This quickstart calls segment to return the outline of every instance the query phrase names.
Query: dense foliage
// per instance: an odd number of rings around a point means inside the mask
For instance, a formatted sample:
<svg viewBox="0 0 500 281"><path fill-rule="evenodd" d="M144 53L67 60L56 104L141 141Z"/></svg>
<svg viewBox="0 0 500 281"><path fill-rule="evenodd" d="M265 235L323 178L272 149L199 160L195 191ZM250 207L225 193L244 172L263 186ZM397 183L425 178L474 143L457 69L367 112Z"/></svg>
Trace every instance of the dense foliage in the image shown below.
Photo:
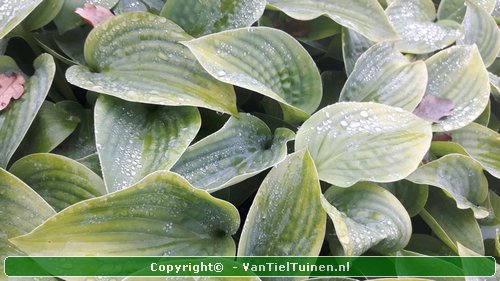
<svg viewBox="0 0 500 281"><path fill-rule="evenodd" d="M500 20L500 0L479 0L86 0L0 0L0 260L9 255L146 255L283 256L358 255L500 255L500 113L500 32L496 23Z"/></svg>

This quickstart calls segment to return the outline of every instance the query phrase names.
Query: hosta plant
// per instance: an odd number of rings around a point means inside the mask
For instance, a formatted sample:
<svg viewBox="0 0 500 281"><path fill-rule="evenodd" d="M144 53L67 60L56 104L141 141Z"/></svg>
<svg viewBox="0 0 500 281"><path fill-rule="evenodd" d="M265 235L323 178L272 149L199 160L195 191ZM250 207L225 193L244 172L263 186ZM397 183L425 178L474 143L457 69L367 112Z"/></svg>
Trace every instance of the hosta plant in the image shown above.
<svg viewBox="0 0 500 281"><path fill-rule="evenodd" d="M9 255L75 256L84 255L193 256L468 255L500 255L500 113L500 34L497 24L500 17L500 1L490 0L285 0L167 0L0 0L0 260ZM11 280L1 272L0 280Z"/></svg>

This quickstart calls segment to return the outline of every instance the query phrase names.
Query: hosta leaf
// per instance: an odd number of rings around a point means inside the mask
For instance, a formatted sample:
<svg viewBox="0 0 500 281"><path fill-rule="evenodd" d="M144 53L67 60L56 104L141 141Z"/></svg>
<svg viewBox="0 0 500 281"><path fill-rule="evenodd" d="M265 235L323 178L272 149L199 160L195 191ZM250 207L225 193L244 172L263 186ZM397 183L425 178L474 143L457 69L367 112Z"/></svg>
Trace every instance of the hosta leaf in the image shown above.
<svg viewBox="0 0 500 281"><path fill-rule="evenodd" d="M81 66L72 66L65 74L70 83L85 89L118 97L129 101L154 104L169 105L188 105L204 107L228 113L237 114L234 91L231 86L219 82L206 73L186 47L182 46L178 41L193 39L179 27L165 18L145 12L132 12L116 16L99 25L90 32L85 43L85 59L89 67Z"/></svg>
<svg viewBox="0 0 500 281"><path fill-rule="evenodd" d="M99 157L97 153L95 153L86 156L76 160L87 167L102 178L102 169L100 165L100 162Z"/></svg>
<svg viewBox="0 0 500 281"><path fill-rule="evenodd" d="M465 279L467 281L495 281L500 279L500 265L497 263L495 263L495 273L493 276L489 277L472 277L466 276ZM483 255L478 253L461 244L462 243L457 243L458 248L458 252L460 256L474 257L475 256L485 256ZM467 263L464 262L464 266L466 270L467 267ZM467 271L464 272L467 274ZM473 265L468 265L471 266Z"/></svg>
<svg viewBox="0 0 500 281"><path fill-rule="evenodd" d="M50 217L56 213L40 196L20 180L0 167L0 260L4 260L8 255L24 255L24 253L11 244L7 239L25 234L31 231ZM5 277L3 267L3 261L0 265L0 280L4 280Z"/></svg>
<svg viewBox="0 0 500 281"><path fill-rule="evenodd" d="M324 108L315 114L300 127L295 143L296 150L307 147L311 153L317 167L320 179L335 185L345 187L350 186L359 181L366 180L380 182L390 182L403 179L415 170L429 148L432 136L430 123L425 122L409 112L382 104L372 103L345 102L335 104Z"/></svg>
<svg viewBox="0 0 500 281"><path fill-rule="evenodd" d="M483 218L488 216L488 211L484 207L479 207L486 199L488 195L488 182L483 172L481 165L474 160L466 156L458 154L449 154L435 161L433 161L418 168L417 170L407 177L408 180L419 184L427 184L441 188L450 194L456 202L458 209L472 209L476 218Z"/></svg>
<svg viewBox="0 0 500 281"><path fill-rule="evenodd" d="M79 120L54 103L48 101L44 101L38 113L30 127L24 139L21 143L15 155L18 156L22 156L34 153L45 153L51 151L60 144L74 131L78 124Z"/></svg>
<svg viewBox="0 0 500 281"><path fill-rule="evenodd" d="M380 186L391 192L402 204L405 208L410 216L412 217L418 214L424 207L427 200L428 192L428 186L426 185L416 184L406 180L399 181L390 183L381 183Z"/></svg>
<svg viewBox="0 0 500 281"><path fill-rule="evenodd" d="M391 23L402 38L397 45L401 51L406 53L423 54L432 52L443 48L450 45L462 36L462 27L456 22L449 20L441 20L435 23L436 13L432 0L396 0L387 8L386 12Z"/></svg>
<svg viewBox="0 0 500 281"><path fill-rule="evenodd" d="M289 156L268 174L259 189L248 214L241 236L238 248L238 256L318 256L324 239L326 223L326 215L321 206L321 190L314 163L307 150L301 150Z"/></svg>
<svg viewBox="0 0 500 281"><path fill-rule="evenodd" d="M455 106L450 116L440 120L433 126L433 130L437 132L455 130L461 128L474 121L484 110L488 104L490 93L489 77L478 50L476 46L463 46L452 47L440 52L426 60L429 80L425 94L435 96L439 98L451 100Z"/></svg>
<svg viewBox="0 0 500 281"><path fill-rule="evenodd" d="M284 128L275 129L274 135L263 121L249 114L241 114L239 120L233 117L229 119L222 129L189 147L171 170L184 176L195 187L212 192L242 181L275 165L285 159L287 152L286 143L294 138L294 134L291 130Z"/></svg>
<svg viewBox="0 0 500 281"><path fill-rule="evenodd" d="M166 0L120 0L117 4L113 9L114 13L117 14L128 12L147 11L155 14L159 14L162 8L165 4Z"/></svg>
<svg viewBox="0 0 500 281"><path fill-rule="evenodd" d="M449 19L461 23L466 13L466 0L441 0L439 6L437 15L438 19ZM493 10L497 1L495 0L470 0L467 2L471 2L487 11L489 15Z"/></svg>
<svg viewBox="0 0 500 281"><path fill-rule="evenodd" d="M448 154L456 153L457 154L468 155L466 151L465 151L463 147L456 143L448 141L433 141L431 145L430 152L434 154L435 156L439 157L444 156Z"/></svg>
<svg viewBox="0 0 500 281"><path fill-rule="evenodd" d="M110 10L119 0L64 0L64 3L59 13L54 20L54 22L58 29L59 33L63 33L78 26L83 24L83 22L78 14L75 13L75 10L84 6L85 3L89 3L101 6Z"/></svg>
<svg viewBox="0 0 500 281"><path fill-rule="evenodd" d="M109 255L114 256L129 255L185 255L235 255L235 246L231 236L239 227L239 215L235 207L224 201L214 198L204 191L194 188L180 176L170 172L162 171L153 173L132 187L105 196L83 201L64 210L48 220L31 233L9 240L15 245L30 255L50 255L65 256L88 255Z"/></svg>
<svg viewBox="0 0 500 281"><path fill-rule="evenodd" d="M485 127L475 123L472 123L462 129L451 132L452 140L462 146L469 155L469 156L477 161L492 175L497 178L500 178L500 135L496 132Z"/></svg>
<svg viewBox="0 0 500 281"><path fill-rule="evenodd" d="M94 132L94 117L93 110L84 108L79 103L72 101L67 100L57 103L57 106L72 115L77 117L80 121L76 129L59 147L54 150L54 153L63 155L73 159L77 159L85 157L96 152Z"/></svg>
<svg viewBox="0 0 500 281"><path fill-rule="evenodd" d="M281 10L291 17L300 20L310 20L318 17L322 15L327 15L335 21L344 26L362 34L371 40L376 41L380 41L396 39L397 35L388 20L380 4L375 0L322 0L318 1L312 0L269 0L268 4Z"/></svg>
<svg viewBox="0 0 500 281"><path fill-rule="evenodd" d="M34 61L35 72L33 76L29 77L24 85L25 91L22 97L18 100L14 102L7 108L0 112L0 167L6 167L9 160L12 156L24 137L44 100L50 88L55 72L55 66L53 58L47 54L43 54ZM0 59L0 71L7 72L20 71L13 60L8 57L2 56Z"/></svg>
<svg viewBox="0 0 500 281"><path fill-rule="evenodd" d="M467 1L467 11L464 20L462 24L464 28L464 36L456 43L470 45L476 44L477 45L485 65L488 66L492 65L496 58L500 50L500 32L496 23L489 13L482 8L471 1Z"/></svg>
<svg viewBox="0 0 500 281"><path fill-rule="evenodd" d="M185 31L193 36L201 36L226 30L244 27L249 27L261 17L264 11L266 4L266 0L213 0L209 1L189 0L168 0L163 8L160 15L172 20L182 27Z"/></svg>
<svg viewBox="0 0 500 281"><path fill-rule="evenodd" d="M344 27L342 30L342 45L343 57L346 71L347 75L351 74L359 57L375 43L373 42L362 35L353 30Z"/></svg>
<svg viewBox="0 0 500 281"><path fill-rule="evenodd" d="M470 209L465 210L457 209L455 201L447 196L441 190L430 188L429 195L425 208L420 214L423 219L440 239L457 254L457 242L464 244L478 252L484 254L484 247L478 223L474 217L474 213Z"/></svg>
<svg viewBox="0 0 500 281"><path fill-rule="evenodd" d="M411 62L404 56L400 53L393 43L379 43L369 49L363 54L359 58L341 93L340 101L359 101L361 102L372 101L402 108L409 111L414 110L424 96L427 82L427 71L425 63L422 61Z"/></svg>
<svg viewBox="0 0 500 281"><path fill-rule="evenodd" d="M10 169L10 172L27 184L49 203L57 212L69 206L84 200L100 196L106 193L102 179L85 166L69 158L55 154L41 153L27 156L15 162Z"/></svg>
<svg viewBox="0 0 500 281"><path fill-rule="evenodd" d="M183 42L193 53L205 69L218 80L257 92L274 99L293 109L310 114L317 108L321 100L322 94L321 80L319 72L313 60L304 48L292 37L286 33L276 29L264 27L251 27L221 32L189 41Z"/></svg>
<svg viewBox="0 0 500 281"><path fill-rule="evenodd" d="M63 0L43 0L41 4L36 7L23 22L23 28L30 31L38 29L44 26L53 20L57 15L60 11L65 1Z"/></svg>
<svg viewBox="0 0 500 281"><path fill-rule="evenodd" d="M440 240L434 237L429 235L419 234L413 234L405 250L407 250L426 255L433 256L453 256L456 254Z"/></svg>
<svg viewBox="0 0 500 281"><path fill-rule="evenodd" d="M13 29L35 9L43 0L3 0L0 7L2 8L0 11L0 40L4 37Z"/></svg>
<svg viewBox="0 0 500 281"><path fill-rule="evenodd" d="M359 183L349 188L332 187L326 191L322 200L323 207L332 220L335 227L336 234L343 248L345 254L351 256L360 255L369 249L382 253L388 253L399 250L405 247L409 240L412 232L412 227L409 215L399 201L388 191L375 184L363 182L365 183Z"/></svg>
<svg viewBox="0 0 500 281"><path fill-rule="evenodd" d="M95 120L96 142L107 190L111 192L123 189L137 182L149 174L159 170L169 170L184 152L197 133L201 125L200 115L196 108L188 107L174 107L154 106L127 102L113 97L102 96L98 99L95 109Z"/></svg>

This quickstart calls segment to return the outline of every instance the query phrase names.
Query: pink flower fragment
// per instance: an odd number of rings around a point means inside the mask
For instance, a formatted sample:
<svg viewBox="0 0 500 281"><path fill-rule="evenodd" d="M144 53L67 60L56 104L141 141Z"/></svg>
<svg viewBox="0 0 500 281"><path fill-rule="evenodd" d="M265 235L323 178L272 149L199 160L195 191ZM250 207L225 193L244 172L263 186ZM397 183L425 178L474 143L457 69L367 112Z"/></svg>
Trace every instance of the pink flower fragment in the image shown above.
<svg viewBox="0 0 500 281"><path fill-rule="evenodd" d="M24 93L24 86L25 80L22 75L18 73L14 73L11 75L7 75L3 73L0 73L0 111L7 107L10 102L11 98L18 100Z"/></svg>
<svg viewBox="0 0 500 281"><path fill-rule="evenodd" d="M101 23L114 16L114 15L110 10L100 6L89 3L85 3L83 8L77 8L75 11L84 21L93 27L95 27Z"/></svg>
<svg viewBox="0 0 500 281"><path fill-rule="evenodd" d="M434 122L438 122L442 118L450 115L454 107L453 101L446 99L439 98L435 96L431 95L425 95L424 97L413 113L423 119L429 121Z"/></svg>

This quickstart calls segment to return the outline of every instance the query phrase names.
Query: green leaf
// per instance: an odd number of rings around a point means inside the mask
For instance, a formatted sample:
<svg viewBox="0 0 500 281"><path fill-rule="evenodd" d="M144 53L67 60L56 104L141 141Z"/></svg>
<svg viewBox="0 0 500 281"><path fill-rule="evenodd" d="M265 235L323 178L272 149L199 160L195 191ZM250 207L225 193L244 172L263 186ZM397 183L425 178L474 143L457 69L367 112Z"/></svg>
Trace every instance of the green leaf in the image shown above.
<svg viewBox="0 0 500 281"><path fill-rule="evenodd" d="M441 0L439 6L437 16L439 20L445 19L449 19L461 23L463 20L466 13L466 0ZM483 8L489 14L491 14L496 5L497 0L469 0L468 2L473 3L479 7Z"/></svg>
<svg viewBox="0 0 500 281"><path fill-rule="evenodd" d="M162 10L160 15L172 20L182 27L186 32L195 37L227 30L251 26L255 22L261 17L264 11L266 4L266 0L213 0L209 1L189 0L168 0Z"/></svg>
<svg viewBox="0 0 500 281"><path fill-rule="evenodd" d="M491 93L496 102L500 102L500 77L490 72L488 72L489 78L490 79Z"/></svg>
<svg viewBox="0 0 500 281"><path fill-rule="evenodd" d="M477 44L478 48L485 65L488 66L492 65L496 58L500 50L500 31L494 19L488 12L472 1L466 1L467 5L467 11L464 20L462 24L464 28L464 37L457 41L458 44L472 45Z"/></svg>
<svg viewBox="0 0 500 281"><path fill-rule="evenodd" d="M449 154L435 161L433 161L418 168L417 170L407 177L408 180L419 184L426 184L438 187L446 191L456 202L458 209L472 209L476 218L484 218L488 216L488 212L484 207L478 206L484 203L488 195L488 182L483 172L481 165L474 160L467 156L456 154Z"/></svg>
<svg viewBox="0 0 500 281"><path fill-rule="evenodd" d="M7 108L0 112L0 144L0 167L6 167L10 159L21 142L29 128L43 102L50 88L55 72L55 66L53 58L47 54L43 54L34 61L35 74L27 79L24 85L25 90L23 95L19 100L15 101ZM19 72L19 69L11 58L3 56L0 59L0 71L9 73L13 71Z"/></svg>
<svg viewBox="0 0 500 281"><path fill-rule="evenodd" d="M421 54L428 53L445 48L453 43L463 35L462 29L461 25L454 21L448 20L442 20L435 22L436 16L435 8L432 0L396 0L387 8L386 12L395 29L403 39L397 43L399 50L406 53Z"/></svg>
<svg viewBox="0 0 500 281"><path fill-rule="evenodd" d="M480 163L483 167L487 171L496 178L500 178L500 135L496 132L485 127L475 123L472 123L462 129L451 132L453 141L461 145L470 156L472 158Z"/></svg>
<svg viewBox="0 0 500 281"><path fill-rule="evenodd" d="M355 185L349 188L332 187L326 191L322 200L323 207L332 220L335 227L336 234L343 248L345 255L352 256L361 255L369 249L372 249L380 253L388 253L402 249L406 246L410 238L412 231L412 227L410 217L405 209L398 200L388 191L375 184L364 182Z"/></svg>
<svg viewBox="0 0 500 281"><path fill-rule="evenodd" d="M373 46L360 56L341 93L340 101L358 101L363 102L372 101L402 108L409 111L413 111L422 99L425 93L427 81L427 71L425 63L421 61L412 62L400 53L393 43L387 43L383 42Z"/></svg>
<svg viewBox="0 0 500 281"><path fill-rule="evenodd" d="M129 101L165 105L185 105L198 106L233 114L237 114L234 89L229 85L219 82L206 73L186 47L177 42L193 39L179 27L165 18L145 12L132 12L113 17L95 28L89 34L85 43L85 59L89 67L81 66L71 66L66 73L66 77L70 83L85 89L121 98Z"/></svg>
<svg viewBox="0 0 500 281"><path fill-rule="evenodd" d="M95 143L94 130L94 114L92 109L83 108L79 103L73 101L65 100L56 104L57 106L72 115L77 117L80 121L74 132L59 146L52 152L63 155L73 159L77 159L82 158L97 152Z"/></svg>
<svg viewBox="0 0 500 281"><path fill-rule="evenodd" d="M10 169L10 172L27 184L49 203L57 212L78 202L107 194L102 179L85 166L69 158L55 154L41 153L27 156L15 162Z"/></svg>
<svg viewBox="0 0 500 281"><path fill-rule="evenodd" d="M110 10L119 0L64 0L64 3L60 11L56 17L55 16L54 22L60 34L64 33L76 27L83 24L83 21L81 20L79 15L75 13L76 8L83 7L85 3L90 3L101 6Z"/></svg>
<svg viewBox="0 0 500 281"><path fill-rule="evenodd" d="M218 80L257 92L278 101L283 104L284 111L298 111L300 115L310 114L315 111L321 101L322 91L320 74L313 60L304 48L292 37L286 33L276 29L264 27L251 27L226 31L206 36L183 43L190 49L201 64L208 72Z"/></svg>
<svg viewBox="0 0 500 281"><path fill-rule="evenodd" d="M45 153L51 151L60 144L74 131L78 124L79 120L54 103L48 101L44 101L39 111L15 154L17 158L34 153Z"/></svg>
<svg viewBox="0 0 500 281"><path fill-rule="evenodd" d="M465 279L467 281L495 281L500 279L500 265L497 263L495 263L495 273L493 276L484 278L484 277L478 278L480 277L470 277L466 276ZM460 256L474 257L475 256L483 256L485 255L479 254L477 253L479 252L474 251L458 242L458 252ZM467 268L467 264L464 264L464 267ZM464 272L467 274L467 271Z"/></svg>
<svg viewBox="0 0 500 281"><path fill-rule="evenodd" d="M381 104L373 103L344 102L334 104L324 108L315 114L302 125L298 131L295 143L296 151L307 146L317 166L320 179L335 185L345 187L350 186L359 181L365 180L379 182L390 182L403 179L415 170L429 148L432 136L430 123L427 122L404 110Z"/></svg>
<svg viewBox="0 0 500 281"><path fill-rule="evenodd" d="M407 250L426 255L433 256L453 256L456 254L440 240L434 237L429 235L419 234L413 234L405 250Z"/></svg>
<svg viewBox="0 0 500 281"><path fill-rule="evenodd" d="M46 25L54 19L60 11L64 4L65 0L42 0L42 3L35 8L23 22L23 29L30 31L35 30L41 28Z"/></svg>
<svg viewBox="0 0 500 281"><path fill-rule="evenodd" d="M294 134L291 130L284 128L275 129L274 135L263 121L249 114L241 114L239 119L231 117L220 130L189 147L171 170L182 175L192 184L198 188L213 192L242 181L259 173L275 165L285 159L287 152L286 143L294 138Z"/></svg>
<svg viewBox="0 0 500 281"><path fill-rule="evenodd" d="M132 12L145 11L156 14L159 14L162 8L165 4L166 0L120 0L117 4L113 9L114 14L119 14L127 12Z"/></svg>
<svg viewBox="0 0 500 281"><path fill-rule="evenodd" d="M442 99L446 99L451 100L454 104L454 108L450 115L433 125L433 130L437 132L455 130L464 127L475 120L484 110L488 103L490 94L490 89L488 73L483 63L479 52L476 46L469 46L464 45L449 48L434 55L426 61L429 80L426 91L426 95L432 95Z"/></svg>
<svg viewBox="0 0 500 281"><path fill-rule="evenodd" d="M310 20L318 17L322 15L327 15L339 24L356 31L373 41L381 41L397 39L397 35L387 18L380 4L375 0L322 0L318 1L312 0L269 0L267 4L284 12L291 17L300 20Z"/></svg>
<svg viewBox="0 0 500 281"><path fill-rule="evenodd" d="M480 229L478 223L474 217L472 210L468 210L457 209L456 204L454 200L446 196L444 192L438 189L430 189L428 200L426 204L425 209L421 211L420 215L438 237L449 247L456 253L458 253L457 246L457 242L464 244L478 252L484 254L484 247Z"/></svg>
<svg viewBox="0 0 500 281"><path fill-rule="evenodd" d="M2 10L0 10L0 39L2 39L35 9L43 0L2 0Z"/></svg>
<svg viewBox="0 0 500 281"><path fill-rule="evenodd" d="M456 143L447 141L433 141L431 145L430 152L436 156L439 157L454 153L459 154L466 155L468 156L467 152L465 151L463 147Z"/></svg>
<svg viewBox="0 0 500 281"><path fill-rule="evenodd" d="M238 248L238 256L318 256L325 236L326 215L321 206L321 190L314 163L306 149L290 155L281 163L271 170L260 187L249 211L242 232Z"/></svg>
<svg viewBox="0 0 500 281"><path fill-rule="evenodd" d="M13 255L26 255L7 240L9 239L30 232L44 221L55 214L55 211L35 192L20 180L0 167L0 260L3 260L8 256ZM3 280L5 279L3 262L0 265L0 279Z"/></svg>
<svg viewBox="0 0 500 281"><path fill-rule="evenodd" d="M30 233L10 240L15 245L30 255L85 256L89 255L128 256L181 255L185 256L198 255L211 255L230 256L235 254L235 245L231 235L235 233L240 223L239 215L235 207L224 201L212 197L205 191L196 189L180 176L171 172L161 171L150 175L132 187L104 196L84 201L63 210Z"/></svg>
<svg viewBox="0 0 500 281"><path fill-rule="evenodd" d="M491 116L491 102L488 102L488 105L480 116L474 120L474 122L487 127L489 124L489 123Z"/></svg>
<svg viewBox="0 0 500 281"><path fill-rule="evenodd" d="M346 72L348 76L354 71L355 64L361 55L371 47L375 43L362 35L351 29L343 27L342 30L342 46L343 56L345 67Z"/></svg>
<svg viewBox="0 0 500 281"><path fill-rule="evenodd" d="M94 153L76 160L87 167L102 178L102 169L100 163L99 157L97 153Z"/></svg>
<svg viewBox="0 0 500 281"><path fill-rule="evenodd" d="M406 180L399 181L390 183L381 183L380 186L391 192L402 204L405 208L410 216L411 217L416 216L424 207L427 200L428 194L428 186L426 185L416 184Z"/></svg>
<svg viewBox="0 0 500 281"><path fill-rule="evenodd" d="M111 192L127 188L153 172L160 170L169 170L181 156L199 131L201 124L200 114L196 108L188 107L172 107L156 106L126 102L117 98L104 96L100 96L95 107L95 126L96 144L107 190Z"/></svg>

